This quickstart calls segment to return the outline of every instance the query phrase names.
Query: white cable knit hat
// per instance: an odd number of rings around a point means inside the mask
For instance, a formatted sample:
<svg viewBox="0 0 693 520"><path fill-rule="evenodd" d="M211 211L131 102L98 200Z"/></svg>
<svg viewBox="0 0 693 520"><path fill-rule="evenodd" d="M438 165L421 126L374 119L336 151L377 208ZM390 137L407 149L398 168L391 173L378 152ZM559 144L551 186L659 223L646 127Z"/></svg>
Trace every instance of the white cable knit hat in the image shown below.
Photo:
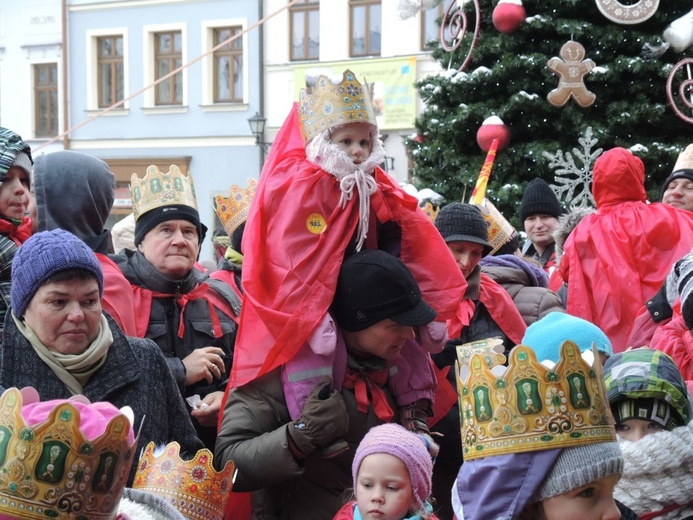
<svg viewBox="0 0 693 520"><path fill-rule="evenodd" d="M687 504L673 511L654 517L658 520L682 520L693 516L693 434L693 420L689 425L649 435L635 443L618 438L624 456L624 467L621 479L614 490L614 497L639 515L661 510L669 506Z"/></svg>

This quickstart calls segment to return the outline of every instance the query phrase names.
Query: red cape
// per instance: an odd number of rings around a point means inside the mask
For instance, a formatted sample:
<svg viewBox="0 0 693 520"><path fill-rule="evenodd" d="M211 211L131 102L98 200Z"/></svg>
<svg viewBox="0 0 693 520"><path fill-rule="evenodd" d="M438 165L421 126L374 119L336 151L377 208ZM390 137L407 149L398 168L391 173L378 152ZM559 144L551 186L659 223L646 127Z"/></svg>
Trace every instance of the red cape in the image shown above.
<svg viewBox="0 0 693 520"><path fill-rule="evenodd" d="M567 239L559 268L561 276L568 284L567 313L587 320L600 327L609 338L616 353L626 349L629 332L642 305L658 291L675 261L690 252L693 247L693 213L659 203L647 204L644 186L644 167L642 161L623 148L615 148L604 153L595 163L592 188L598 211L585 217Z"/></svg>
<svg viewBox="0 0 693 520"><path fill-rule="evenodd" d="M479 300L487 309L494 322L498 325L513 343L520 344L526 330L526 325L520 313L511 297L505 289L486 274L482 273L479 292ZM474 312L474 305L461 305L454 318L448 321L448 337L453 338L459 337L463 328L469 325Z"/></svg>
<svg viewBox="0 0 693 520"><path fill-rule="evenodd" d="M235 350L230 386L240 386L290 360L312 332L331 304L345 250L359 222L358 199L356 192L344 209L338 207L341 194L338 180L307 160L295 105L277 136L264 167L249 214L244 234L242 284L244 289L243 308ZM379 188L371 197L371 213L382 223L394 220L402 229L401 257L419 284L424 298L439 314L438 320L451 319L459 306L466 287L466 282L442 238L429 219L418 206L418 201L404 192L383 170L377 168L374 175ZM375 231L371 225L365 247L375 248Z"/></svg>
<svg viewBox="0 0 693 520"><path fill-rule="evenodd" d="M142 337L137 335L134 298L132 286L115 263L105 255L96 252L96 256L101 266L103 272L104 286L102 301L103 310L107 311L118 324L124 333L129 336Z"/></svg>
<svg viewBox="0 0 693 520"><path fill-rule="evenodd" d="M674 361L682 374L683 378L688 381L693 380L693 337L685 324L680 312L680 301L673 308L674 312L670 321L665 324L658 327L653 335L651 345L652 348L663 352L670 356Z"/></svg>
<svg viewBox="0 0 693 520"><path fill-rule="evenodd" d="M527 328L525 322L508 292L499 284L485 274L481 273L479 300L487 309L493 320L514 344L520 344ZM441 371L434 367L436 371L438 386L433 407L434 417L428 422L431 427L443 418L458 400L457 391L447 378L447 374L452 367L444 367ZM474 306L465 301L459 308L455 317L448 321L448 337L453 338L459 337L464 327L468 326L474 311Z"/></svg>

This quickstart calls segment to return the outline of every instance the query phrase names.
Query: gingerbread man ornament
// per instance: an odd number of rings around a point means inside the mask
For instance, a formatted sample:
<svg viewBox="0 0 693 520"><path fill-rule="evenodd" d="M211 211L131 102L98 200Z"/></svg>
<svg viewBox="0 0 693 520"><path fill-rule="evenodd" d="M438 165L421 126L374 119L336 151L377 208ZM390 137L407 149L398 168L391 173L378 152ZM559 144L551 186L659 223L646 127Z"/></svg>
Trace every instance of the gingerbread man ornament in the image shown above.
<svg viewBox="0 0 693 520"><path fill-rule="evenodd" d="M546 96L548 100L553 106L563 107L572 97L578 105L585 108L593 104L597 96L588 90L584 83L584 78L595 66L595 62L590 59L585 59L585 48L579 43L571 40L565 43L562 47L559 54L560 58L556 57L550 59L547 64L548 69L559 77L559 85Z"/></svg>

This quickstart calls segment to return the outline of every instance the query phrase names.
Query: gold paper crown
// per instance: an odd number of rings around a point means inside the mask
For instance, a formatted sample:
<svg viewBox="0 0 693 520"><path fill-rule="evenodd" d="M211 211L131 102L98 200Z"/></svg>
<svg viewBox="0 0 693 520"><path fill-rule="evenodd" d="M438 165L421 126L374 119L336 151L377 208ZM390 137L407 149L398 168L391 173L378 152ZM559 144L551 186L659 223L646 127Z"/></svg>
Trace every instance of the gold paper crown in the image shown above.
<svg viewBox="0 0 693 520"><path fill-rule="evenodd" d="M312 93L308 94L306 90L302 88L299 99L299 117L304 143L308 143L317 135L330 128L341 125L358 122L369 123L377 126L369 89L358 82L354 73L348 69L343 72L342 82L336 84L332 83L326 76L320 76Z"/></svg>
<svg viewBox="0 0 693 520"><path fill-rule="evenodd" d="M189 206L196 210L198 209L192 176L183 174L177 165L171 165L169 172L162 173L156 165L149 165L144 176L141 180L136 173L132 174L130 187L133 211L136 222L144 213L159 207L174 205L184 205Z"/></svg>
<svg viewBox="0 0 693 520"><path fill-rule="evenodd" d="M228 198L220 196L215 196L215 210L226 232L230 237L233 233L247 218L250 206L257 187L257 181L253 178L249 178L245 190L234 184L230 188L230 193Z"/></svg>
<svg viewBox="0 0 693 520"><path fill-rule="evenodd" d="M484 198L480 204L475 204L480 210L486 222L488 230L488 242L492 247L491 256L495 253L506 243L516 236L517 232L513 227L488 199Z"/></svg>
<svg viewBox="0 0 693 520"><path fill-rule="evenodd" d="M422 209L431 221L432 222L434 222L436 217L440 210L440 206L439 205L436 209L434 207L430 201L427 201L422 207Z"/></svg>
<svg viewBox="0 0 693 520"><path fill-rule="evenodd" d="M592 366L582 359L578 346L569 340L561 346L561 360L551 370L537 362L535 352L529 347L520 344L511 350L509 367L497 366L491 369L482 354L476 353L472 356L468 366L462 366L464 345L458 346L457 376L463 455L465 461L497 455L527 452L605 442L616 441L615 431L606 393L599 356L595 354Z"/></svg>
<svg viewBox="0 0 693 520"><path fill-rule="evenodd" d="M136 449L137 439L131 446L127 439L131 424L125 415L119 415L111 419L102 435L90 441L80 430L80 411L68 402L59 403L50 413L46 420L33 426L27 424L21 414L23 399L18 389L10 388L0 398L0 514L22 519L48 518L78 520L115 518L122 491L127 480Z"/></svg>
<svg viewBox="0 0 693 520"><path fill-rule="evenodd" d="M139 461L133 488L149 492L165 499L187 518L193 520L224 520L224 511L232 486L235 468L233 462L229 461L218 473L213 466L213 454L207 449L200 449L192 460L184 461L179 456L180 446L176 441L167 445L158 457L155 453L155 443L149 443Z"/></svg>
<svg viewBox="0 0 693 520"><path fill-rule="evenodd" d="M672 172L675 172L681 170L693 170L693 144L689 144L679 155L676 162Z"/></svg>

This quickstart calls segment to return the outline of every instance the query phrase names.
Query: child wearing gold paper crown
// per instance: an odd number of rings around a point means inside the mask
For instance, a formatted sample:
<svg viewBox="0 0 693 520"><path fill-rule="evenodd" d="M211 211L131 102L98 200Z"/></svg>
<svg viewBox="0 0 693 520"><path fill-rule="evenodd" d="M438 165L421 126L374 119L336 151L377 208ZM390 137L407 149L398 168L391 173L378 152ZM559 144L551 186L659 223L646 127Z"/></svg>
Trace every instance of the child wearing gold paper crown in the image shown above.
<svg viewBox="0 0 693 520"><path fill-rule="evenodd" d="M323 375L331 371L335 351L333 325L328 312L334 294L338 273L344 258L362 249L381 249L401 258L417 280L422 292L442 320L454 317L467 284L428 217L418 207L418 200L408 195L379 166L385 157L368 91L348 69L337 84L321 75L312 94L302 91L300 103L293 108L276 138L265 165L249 214L242 243L244 256L242 282L245 293L230 387L239 387L282 365L283 381L291 416L299 417L304 400ZM436 385L428 351L441 350L446 336L443 322L418 329L419 340L406 349L393 369L390 385L399 405L407 407L401 421L410 428L428 432L427 421Z"/></svg>
<svg viewBox="0 0 693 520"><path fill-rule="evenodd" d="M594 348L591 362L582 359L578 344L568 341L562 344L559 362L551 370L540 364L532 348L521 344L511 351L508 367L489 367L483 355L475 354L466 365L458 353L458 380L462 414L462 435L464 463L459 471L452 493L452 504L457 520L637 520L637 515L614 499L614 489L623 472L624 462L613 425L599 360Z"/></svg>

